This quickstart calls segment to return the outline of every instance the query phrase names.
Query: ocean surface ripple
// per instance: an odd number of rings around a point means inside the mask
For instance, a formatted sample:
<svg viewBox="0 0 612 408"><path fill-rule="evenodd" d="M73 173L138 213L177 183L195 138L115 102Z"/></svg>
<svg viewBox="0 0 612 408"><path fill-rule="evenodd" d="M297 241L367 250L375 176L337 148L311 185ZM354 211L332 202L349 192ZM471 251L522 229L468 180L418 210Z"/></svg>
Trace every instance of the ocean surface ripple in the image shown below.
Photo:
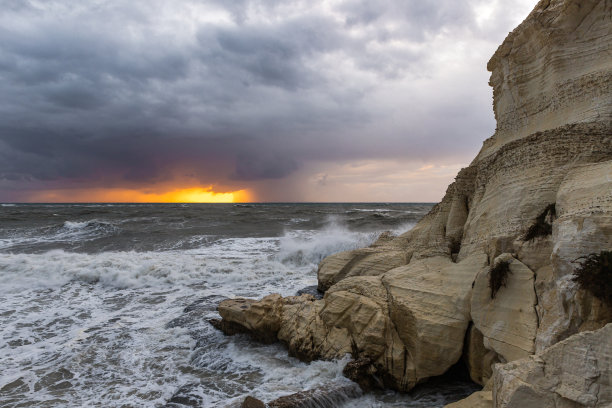
<svg viewBox="0 0 612 408"><path fill-rule="evenodd" d="M260 345L243 336L226 337L207 324L207 319L218 317L216 306L221 299L240 296L260 298L272 292L291 296L301 289L316 284L316 263L331 253L370 245L382 231L406 232L431 208L431 204L267 204L245 205L107 205L103 204L61 205L0 205L0 367L0 407L53 407L57 406L144 407L185 406L226 407L251 395L267 401L281 396L327 384L347 384L341 373L345 361L303 363L288 356L282 345ZM366 395L346 402L343 407L436 407L470 393L471 387L462 382L450 383L403 395L390 392Z"/></svg>

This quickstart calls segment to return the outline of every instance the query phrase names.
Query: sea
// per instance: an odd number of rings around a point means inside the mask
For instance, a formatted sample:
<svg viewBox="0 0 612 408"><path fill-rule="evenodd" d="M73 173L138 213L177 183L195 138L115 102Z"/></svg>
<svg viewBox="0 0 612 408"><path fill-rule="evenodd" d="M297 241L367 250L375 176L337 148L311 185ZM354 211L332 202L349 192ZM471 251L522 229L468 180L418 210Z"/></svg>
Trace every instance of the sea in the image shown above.
<svg viewBox="0 0 612 408"><path fill-rule="evenodd" d="M289 356L282 344L262 345L245 335L225 336L210 325L209 319L218 318L217 304L224 299L238 297L260 298L269 294L293 295L303 290L314 290L318 262L331 253L368 246L385 230L398 235L411 229L433 206L427 203L277 204L0 204L0 407L238 407L247 395L266 401L316 387L353 387L341 372L348 360L303 362ZM464 380L448 378L426 383L406 395L386 390L363 395L359 390L313 402L312 407L439 407L468 395L477 388Z"/></svg>

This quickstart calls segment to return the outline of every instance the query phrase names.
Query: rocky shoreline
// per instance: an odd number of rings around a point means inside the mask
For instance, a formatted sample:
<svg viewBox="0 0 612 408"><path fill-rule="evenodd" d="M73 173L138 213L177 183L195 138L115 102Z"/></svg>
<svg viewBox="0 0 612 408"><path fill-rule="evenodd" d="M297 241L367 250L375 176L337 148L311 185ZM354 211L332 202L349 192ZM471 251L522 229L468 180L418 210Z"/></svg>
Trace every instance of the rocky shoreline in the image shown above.
<svg viewBox="0 0 612 408"><path fill-rule="evenodd" d="M441 202L410 231L396 238L385 233L371 247L335 254L321 261L318 272L318 289L325 294L322 300L310 294L283 298L274 294L257 301L249 299L227 299L218 306L222 319L213 324L228 334L245 332L262 342L284 342L291 354L303 360L336 359L350 353L355 361L344 371L363 388L384 387L406 392L427 379L442 375L461 359L466 362L472 380L484 386L483 390L449 407L610 407L612 402L612 303L579 284L574 277L583 257L612 250L612 4L609 0L541 0L523 23L510 33L489 62L497 128L470 166L460 171ZM612 285L610 264L600 266L606 275L600 285Z"/></svg>

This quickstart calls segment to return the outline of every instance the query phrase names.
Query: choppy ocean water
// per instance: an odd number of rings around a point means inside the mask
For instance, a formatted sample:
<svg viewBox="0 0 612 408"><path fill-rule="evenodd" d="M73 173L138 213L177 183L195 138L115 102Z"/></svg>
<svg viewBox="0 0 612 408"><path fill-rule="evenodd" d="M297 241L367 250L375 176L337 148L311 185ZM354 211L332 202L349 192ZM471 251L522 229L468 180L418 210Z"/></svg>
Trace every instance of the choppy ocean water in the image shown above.
<svg viewBox="0 0 612 408"><path fill-rule="evenodd" d="M217 316L216 305L224 298L241 296L259 298L271 293L292 295L304 287L315 285L317 262L331 253L370 245L382 231L406 232L431 208L431 204L291 204L221 205L202 204L127 205L119 204L21 205L1 204L0 215L0 407L73 407L90 406L113 407L143 407L186 406L227 407L249 395L268 401L281 396L327 384L347 384L341 373L345 361L303 363L288 356L283 346L256 344L244 336L225 337L206 322ZM377 393L350 400L341 407L439 407L470 393L474 387L459 380L423 386L411 394Z"/></svg>

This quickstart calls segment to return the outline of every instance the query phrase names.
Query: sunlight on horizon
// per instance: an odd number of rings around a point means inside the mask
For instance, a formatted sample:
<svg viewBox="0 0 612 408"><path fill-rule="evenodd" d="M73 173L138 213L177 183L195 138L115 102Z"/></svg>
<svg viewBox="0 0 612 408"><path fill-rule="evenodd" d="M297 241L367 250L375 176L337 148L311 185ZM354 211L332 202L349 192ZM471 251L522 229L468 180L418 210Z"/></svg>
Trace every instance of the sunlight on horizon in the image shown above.
<svg viewBox="0 0 612 408"><path fill-rule="evenodd" d="M75 202L126 203L233 203L246 202L250 201L251 195L247 190L240 190L228 192L215 192L211 186L205 188L201 187L197 187L173 189L161 193L149 192L133 189L102 188L94 189L68 189L48 190L37 193L28 198L27 202Z"/></svg>

